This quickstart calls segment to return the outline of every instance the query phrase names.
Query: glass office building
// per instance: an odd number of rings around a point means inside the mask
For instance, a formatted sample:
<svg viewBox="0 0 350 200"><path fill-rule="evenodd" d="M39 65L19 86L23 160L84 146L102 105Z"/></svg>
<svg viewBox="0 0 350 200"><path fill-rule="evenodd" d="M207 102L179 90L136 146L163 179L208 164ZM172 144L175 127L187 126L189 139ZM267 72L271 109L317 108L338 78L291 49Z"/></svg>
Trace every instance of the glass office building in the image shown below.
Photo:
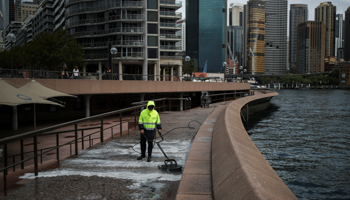
<svg viewBox="0 0 350 200"><path fill-rule="evenodd" d="M289 28L289 66L290 72L295 73L297 72L297 61L296 63L297 57L297 28L299 24L304 22L308 20L308 6L305 4L291 4L290 7Z"/></svg>
<svg viewBox="0 0 350 200"><path fill-rule="evenodd" d="M207 60L207 72L223 72L223 62L225 62L226 54L226 46L225 42L226 34L226 10L227 0L186 0L186 27L187 31L186 34L187 38L186 45L187 49L186 54L197 61L198 71L202 71Z"/></svg>

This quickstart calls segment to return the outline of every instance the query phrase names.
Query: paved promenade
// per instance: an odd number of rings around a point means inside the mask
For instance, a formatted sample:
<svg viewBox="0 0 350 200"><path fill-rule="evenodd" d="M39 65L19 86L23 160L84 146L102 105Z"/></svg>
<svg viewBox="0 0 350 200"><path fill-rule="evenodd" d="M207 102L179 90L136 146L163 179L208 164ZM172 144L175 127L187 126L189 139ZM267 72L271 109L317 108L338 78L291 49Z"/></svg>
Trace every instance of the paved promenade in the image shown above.
<svg viewBox="0 0 350 200"><path fill-rule="evenodd" d="M33 173L27 173L19 177L20 181L16 184L21 186L10 192L7 197L3 197L0 199L124 199L175 199L182 173L170 173L159 170L158 166L163 164L165 158L157 146L154 147L152 162L148 163L145 159L138 161L136 159L139 155L140 149L139 144L139 130L132 130L129 135L127 133L122 136L105 143L98 145L91 149L80 151L78 156L72 156L61 162L61 165L54 169L43 171L35 178ZM196 133L207 117L217 108L229 102L213 104L208 108L196 108L188 110L185 112L164 112L160 113L165 141L160 143L169 158L175 158L179 164L184 166L188 152L191 146L191 142ZM118 121L118 119L110 119L109 122ZM120 135L116 131L115 135Z"/></svg>

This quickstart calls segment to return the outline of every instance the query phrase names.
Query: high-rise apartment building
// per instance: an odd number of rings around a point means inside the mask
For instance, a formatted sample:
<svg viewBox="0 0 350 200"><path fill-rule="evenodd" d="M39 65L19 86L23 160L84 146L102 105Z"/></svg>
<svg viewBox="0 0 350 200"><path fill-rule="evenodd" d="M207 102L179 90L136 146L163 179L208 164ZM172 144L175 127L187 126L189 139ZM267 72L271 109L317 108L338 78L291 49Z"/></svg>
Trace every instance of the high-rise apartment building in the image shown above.
<svg viewBox="0 0 350 200"><path fill-rule="evenodd" d="M265 31L265 74L285 74L287 71L287 30L288 4L287 0L265 0L265 10L266 14Z"/></svg>
<svg viewBox="0 0 350 200"><path fill-rule="evenodd" d="M338 53L338 48L343 48L344 46L344 37L343 39L344 31L344 22L343 14L337 14L336 17L336 21L335 38L335 56L338 56L337 51Z"/></svg>
<svg viewBox="0 0 350 200"><path fill-rule="evenodd" d="M297 71L297 28L299 24L308 21L308 6L305 4L291 4L290 6L289 21L289 68L292 73L296 73Z"/></svg>
<svg viewBox="0 0 350 200"><path fill-rule="evenodd" d="M228 50L227 54L229 59L232 59L232 62L236 60L235 64L232 63L232 71L230 68L230 74L237 74L239 73L238 66L243 66L242 59L243 61L243 24L244 19L243 4L237 3L232 3L230 4L229 13L229 25L227 28L227 32ZM229 65L231 62L230 60ZM230 53L231 50L231 55Z"/></svg>
<svg viewBox="0 0 350 200"><path fill-rule="evenodd" d="M326 28L326 33L325 44L326 42L325 51L326 56L334 56L335 54L335 35L336 21L335 23L336 17L336 6L335 6L330 2L323 2L316 8L315 9L315 21L321 21L325 24Z"/></svg>
<svg viewBox="0 0 350 200"><path fill-rule="evenodd" d="M176 43L178 47L179 46L180 46L182 51L185 52L186 50L186 19L181 19L183 20L180 20L176 22L178 27L182 26L181 27L181 33L180 31L176 32L176 35L181 37L182 38L181 42Z"/></svg>
<svg viewBox="0 0 350 200"><path fill-rule="evenodd" d="M2 9L3 3L2 4L3 0L1 0L0 3L0 8L1 14L0 15L2 16L0 16L2 19L0 21L0 30L4 30L5 26L4 28L4 20L3 22L4 18L2 17L4 17L2 13L3 13L3 7Z"/></svg>
<svg viewBox="0 0 350 200"><path fill-rule="evenodd" d="M72 0L66 0L65 5L65 11L66 29L76 38L78 43L84 47L85 51L85 61L88 61L87 71L101 70L105 70L109 62L109 44L117 49L117 53L112 56L112 72L119 73L119 80L123 79L122 74L130 74L138 76L129 76L130 79L136 77L145 80L151 79L148 76L155 80L160 79L161 70L164 76L166 72L173 76L174 66L178 69L177 74L182 76L182 57L176 54L182 51L175 44L181 41L181 37L177 36L176 32L181 31L181 27L177 26L176 21L180 20L183 16L177 10L182 7L182 3L178 1L159 0L121 1L102 0L98 1ZM124 76L124 79L129 78Z"/></svg>
<svg viewBox="0 0 350 200"><path fill-rule="evenodd" d="M263 74L265 71L265 1L255 0L249 0L247 3L247 37L246 35L247 45L245 51L247 51L247 73L252 74Z"/></svg>
<svg viewBox="0 0 350 200"><path fill-rule="evenodd" d="M299 74L312 73L317 73L324 72L325 47L325 41L326 31L325 24L320 21L310 21L299 24L297 30L297 58L298 72Z"/></svg>
<svg viewBox="0 0 350 200"><path fill-rule="evenodd" d="M229 13L229 26L243 26L243 4L237 3L232 3L230 4Z"/></svg>
<svg viewBox="0 0 350 200"><path fill-rule="evenodd" d="M37 3L29 2L24 2L19 5L19 8L17 8L16 21L22 22L26 19L28 15L34 15L39 6Z"/></svg>
<svg viewBox="0 0 350 200"><path fill-rule="evenodd" d="M236 67L233 74L238 74L238 70L237 66L243 66L242 65L242 61L243 55L242 57L243 51L243 27L241 26L228 26L227 29L227 39L229 47L228 50L228 58L233 60L232 61L232 62L236 60L236 64L238 65L233 67ZM231 51L232 55L230 53Z"/></svg>
<svg viewBox="0 0 350 200"><path fill-rule="evenodd" d="M347 10L345 12L345 23L344 30L345 28L344 43L344 60L349 61L350 61L350 5Z"/></svg>
<svg viewBox="0 0 350 200"><path fill-rule="evenodd" d="M226 60L226 31L227 23L226 14L227 0L186 0L186 54L197 61L199 71L202 70L207 61L207 72L224 72L223 64Z"/></svg>
<svg viewBox="0 0 350 200"><path fill-rule="evenodd" d="M54 9L53 14L54 18L53 22L54 26L54 31L59 28L65 29L65 0L55 0L53 4Z"/></svg>
<svg viewBox="0 0 350 200"><path fill-rule="evenodd" d="M4 28L9 25L12 21L15 21L15 5L13 0L2 0L2 11L5 23L4 24Z"/></svg>

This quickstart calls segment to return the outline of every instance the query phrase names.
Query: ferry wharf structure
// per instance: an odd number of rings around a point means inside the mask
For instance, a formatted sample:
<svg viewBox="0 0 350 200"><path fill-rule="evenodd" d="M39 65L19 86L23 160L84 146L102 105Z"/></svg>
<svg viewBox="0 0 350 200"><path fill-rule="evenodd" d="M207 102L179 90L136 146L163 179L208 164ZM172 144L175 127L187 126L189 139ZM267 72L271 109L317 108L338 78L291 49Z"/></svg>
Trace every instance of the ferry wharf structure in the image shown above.
<svg viewBox="0 0 350 200"><path fill-rule="evenodd" d="M197 133L190 150L178 188L169 188L168 195L173 189L173 194L166 199L287 199L297 199L273 170L250 139L241 121L248 120L249 115L256 111L262 110L267 108L272 97L279 94L267 91L263 93L250 91L250 85L243 83L204 83L182 82L151 82L139 81L124 82L114 81L112 85L108 85L106 81L91 82L84 80L37 80L44 85L57 90L71 94L85 95L90 97L85 98L85 110L82 110L83 114L89 114L86 105L91 105L89 100L95 95L105 95L107 100L112 93L125 94L128 100L133 98L144 101L165 97L181 97L173 101L169 100L167 105L163 106L172 116L161 118L169 125L168 130L180 122L181 118L195 119L200 118L204 120ZM198 112L193 112L200 102L195 99L200 97L201 91L209 91L217 94L212 98L219 97L217 101L222 103L220 105L214 104L214 109L209 113L207 108L197 108ZM69 158L70 160L79 159L78 148L84 148L84 141L78 143L77 124L79 119L65 124L75 126L75 156ZM26 136L33 137L35 144L37 136L33 133L41 135L56 127L26 133ZM103 132L103 119L101 125L101 142L99 146L111 146L108 142L103 140L104 135L107 131ZM9 79L10 84L19 85L25 84L26 80L20 79ZM107 116L107 113L85 118L80 120L91 119ZM187 108L181 101L187 102L186 98L190 100L192 109ZM38 159L36 158L34 165L35 175L38 175ZM120 138L125 133L124 124L120 129ZM34 185L41 182L49 179L37 178ZM184 114L170 111L188 109ZM74 176L74 185L80 180L84 181L89 179L78 179ZM0 144L4 145L8 139L0 139ZM3 178L6 177L7 170L2 170ZM96 108L88 107L91 112L95 112ZM16 191L10 193L9 197L16 195ZM134 106L133 109L139 109L143 106ZM27 196L34 195L39 195L32 192ZM61 179L66 182L70 177ZM115 113L110 112L110 114L118 114L117 110ZM175 116L174 112L181 114ZM96 177L91 179L98 181ZM207 110L206 115L202 112ZM177 137L184 137L183 134ZM126 104L125 108L130 107ZM158 160L162 158L154 158Z"/></svg>

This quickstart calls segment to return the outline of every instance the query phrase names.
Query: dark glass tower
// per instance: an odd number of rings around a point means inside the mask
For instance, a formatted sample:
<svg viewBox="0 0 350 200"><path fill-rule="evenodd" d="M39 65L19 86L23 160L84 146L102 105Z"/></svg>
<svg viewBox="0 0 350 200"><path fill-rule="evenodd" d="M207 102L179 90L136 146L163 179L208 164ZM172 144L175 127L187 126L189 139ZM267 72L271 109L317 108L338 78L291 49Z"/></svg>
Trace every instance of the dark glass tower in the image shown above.
<svg viewBox="0 0 350 200"><path fill-rule="evenodd" d="M290 5L289 30L289 66L290 72L295 73L297 73L297 65L296 60L297 62L297 28L299 24L304 22L308 20L308 6L305 4L292 4Z"/></svg>
<svg viewBox="0 0 350 200"><path fill-rule="evenodd" d="M223 72L223 62L225 62L226 54L226 47L225 43L226 37L226 10L227 0L186 0L186 39L187 55L196 60L197 62L198 71L201 71L207 60L207 72Z"/></svg>
<svg viewBox="0 0 350 200"><path fill-rule="evenodd" d="M350 61L350 7L348 7L348 8L345 12L345 23L344 30L345 28L344 41L344 58L346 61Z"/></svg>

